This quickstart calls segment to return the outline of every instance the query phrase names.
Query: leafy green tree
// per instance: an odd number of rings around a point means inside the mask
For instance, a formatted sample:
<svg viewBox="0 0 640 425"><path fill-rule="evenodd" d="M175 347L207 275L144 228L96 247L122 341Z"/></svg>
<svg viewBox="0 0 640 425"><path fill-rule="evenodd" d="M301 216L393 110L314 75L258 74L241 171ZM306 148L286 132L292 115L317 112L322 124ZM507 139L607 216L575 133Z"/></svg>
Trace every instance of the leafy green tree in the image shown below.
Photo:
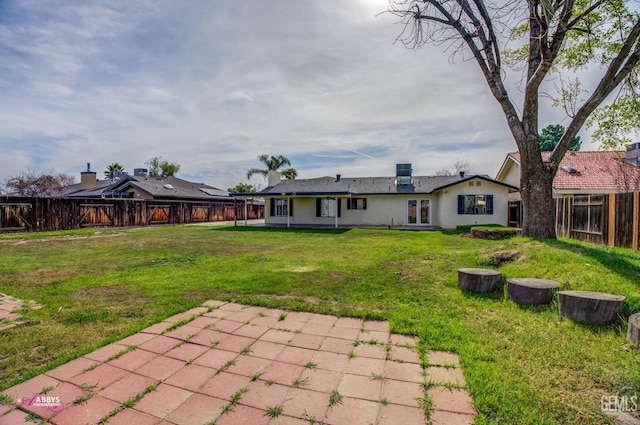
<svg viewBox="0 0 640 425"><path fill-rule="evenodd" d="M118 171L120 172L124 172L125 170L124 166L123 166L118 163L113 163L109 165L108 165L105 171L104 170L104 175L106 179L110 179L114 177L113 176L114 172Z"/></svg>
<svg viewBox="0 0 640 425"><path fill-rule="evenodd" d="M542 130L539 136L540 151L553 151L558 143L561 139L565 131L564 126L560 125L555 125L551 124L553 125L549 125ZM573 140L568 149L570 151L579 151L581 147L581 143L580 136L576 136Z"/></svg>
<svg viewBox="0 0 640 425"><path fill-rule="evenodd" d="M270 156L266 154L262 154L257 157L259 162L263 164L266 168L252 168L247 171L247 178L250 179L254 174L259 174L266 178L269 171L277 171L286 172L289 179L295 179L297 176L297 172L294 168L289 168L285 170L280 170L286 166L291 166L291 162L287 157L280 155L274 156Z"/></svg>
<svg viewBox="0 0 640 425"><path fill-rule="evenodd" d="M60 196L62 187L74 184L75 181L73 177L62 173L54 174L50 171L39 171L31 168L27 168L10 177L5 181L4 185L8 193L20 196L43 197L53 197Z"/></svg>
<svg viewBox="0 0 640 425"><path fill-rule="evenodd" d="M254 185L246 183L239 183L234 187L226 189L231 193L255 193L259 191L259 185Z"/></svg>
<svg viewBox="0 0 640 425"><path fill-rule="evenodd" d="M613 126L612 112L631 118L625 122L636 129L640 126L638 96L640 88L640 15L636 3L617 0L515 0L508 2L495 2L487 0L390 0L388 11L401 19L405 27L398 39L408 47L417 49L426 44L447 45L450 51L473 59L502 111L521 158L520 194L523 204L523 236L555 239L555 212L551 186L559 164L582 126L590 119ZM562 106L570 119L569 123L557 146L547 160L542 159L538 134L541 99L549 90L544 84L552 78L559 82L556 104ZM595 84L590 89L584 89L574 72L588 68ZM512 98L507 87L507 79L518 87L518 94ZM574 76L573 80L562 79L562 72ZM519 45L523 47L508 51L507 45ZM602 70L599 78L595 75L597 68ZM514 103L521 98L523 104Z"/></svg>
<svg viewBox="0 0 640 425"><path fill-rule="evenodd" d="M148 161L144 164L148 166L148 173L149 177L160 177L175 176L179 171L181 166L176 163L172 163L159 157L153 157Z"/></svg>

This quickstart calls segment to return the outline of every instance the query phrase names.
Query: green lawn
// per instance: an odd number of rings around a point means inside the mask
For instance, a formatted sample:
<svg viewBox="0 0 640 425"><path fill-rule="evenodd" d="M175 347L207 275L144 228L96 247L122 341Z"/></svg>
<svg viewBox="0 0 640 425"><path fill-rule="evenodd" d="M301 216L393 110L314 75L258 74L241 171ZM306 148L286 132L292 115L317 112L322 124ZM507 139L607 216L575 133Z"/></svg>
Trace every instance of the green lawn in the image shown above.
<svg viewBox="0 0 640 425"><path fill-rule="evenodd" d="M230 227L177 226L124 230L96 230L0 236L0 292L45 304L42 310L24 312L29 323L0 333L0 390L176 313L198 305L209 299L221 299L281 308L389 319L393 332L419 335L422 349L441 349L457 351L478 413L477 424L590 424L615 423L600 412L601 396L640 394L640 350L626 341L626 317L640 310L640 255L634 251L599 247L565 240L542 242L518 238L502 241L476 240L445 232L350 230L306 230ZM556 302L548 307L521 307L506 299L502 292L489 296L467 295L458 290L456 270L461 267L487 267L494 252L518 249L520 258L499 268L505 277L540 277L560 281L562 289L580 289L611 292L628 296L622 318L607 328L580 325L558 318Z"/></svg>

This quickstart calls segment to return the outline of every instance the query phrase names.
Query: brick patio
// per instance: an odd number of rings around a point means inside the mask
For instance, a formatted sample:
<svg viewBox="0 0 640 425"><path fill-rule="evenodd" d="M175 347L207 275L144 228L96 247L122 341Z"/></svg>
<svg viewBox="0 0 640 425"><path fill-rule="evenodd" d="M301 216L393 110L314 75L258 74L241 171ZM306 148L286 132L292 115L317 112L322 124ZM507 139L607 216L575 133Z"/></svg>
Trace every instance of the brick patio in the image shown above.
<svg viewBox="0 0 640 425"><path fill-rule="evenodd" d="M109 345L2 392L14 400L17 407L0 404L0 425L29 424L27 414L37 415L56 425L114 424L219 425L229 424L274 425L321 423L329 425L357 425L426 424L426 419L419 401L426 395L421 383L426 380L435 383L425 392L432 401L431 424L471 424L475 413L456 354L446 352L427 352L427 368L422 368L414 337L390 334L388 322L373 321L246 306L230 302L208 301L202 306L171 317L121 341ZM48 407L32 402L37 394L60 399Z"/></svg>

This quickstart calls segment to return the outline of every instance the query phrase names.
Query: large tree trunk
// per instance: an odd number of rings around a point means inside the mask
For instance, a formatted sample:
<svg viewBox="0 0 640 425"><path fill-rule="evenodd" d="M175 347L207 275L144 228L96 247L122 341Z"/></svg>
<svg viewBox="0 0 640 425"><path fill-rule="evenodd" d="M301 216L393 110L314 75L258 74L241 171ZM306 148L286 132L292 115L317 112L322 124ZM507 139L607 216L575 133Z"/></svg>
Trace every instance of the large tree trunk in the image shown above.
<svg viewBox="0 0 640 425"><path fill-rule="evenodd" d="M557 166L543 162L539 150L539 146L532 147L528 143L524 149L520 149L521 164L520 192L523 205L523 227L522 232L523 236L535 238L556 239L555 222L555 207L552 192L552 186Z"/></svg>

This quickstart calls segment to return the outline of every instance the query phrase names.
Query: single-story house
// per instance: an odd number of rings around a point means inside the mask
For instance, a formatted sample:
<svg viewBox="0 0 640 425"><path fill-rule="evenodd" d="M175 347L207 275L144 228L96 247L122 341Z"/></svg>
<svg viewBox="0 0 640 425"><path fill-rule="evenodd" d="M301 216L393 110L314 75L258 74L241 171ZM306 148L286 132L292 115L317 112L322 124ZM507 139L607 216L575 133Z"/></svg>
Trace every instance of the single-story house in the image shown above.
<svg viewBox="0 0 640 425"><path fill-rule="evenodd" d="M122 172L114 174L112 179L96 180L96 172L88 170L81 173L81 183L68 186L63 189L63 196L73 198L123 198L152 200L195 201L232 201L233 199L228 192L205 184L192 182L172 176L158 177L148 177L146 169L134 169L134 176Z"/></svg>
<svg viewBox="0 0 640 425"><path fill-rule="evenodd" d="M309 227L322 226L412 228L454 228L459 225L478 224L507 224L507 206L509 193L517 191L516 186L494 180L485 175L426 176L413 176L411 164L396 164L396 176L386 177L322 177L311 179L282 180L279 173L271 171L268 177L268 187L252 196L262 196L265 200L265 221L267 225L279 225Z"/></svg>
<svg viewBox="0 0 640 425"><path fill-rule="evenodd" d="M598 243L638 249L638 239L640 176L640 143L634 143L625 151L584 151L568 152L561 161L553 183L553 194L556 205L556 230L558 235ZM508 154L497 175L496 180L512 186L519 186L520 176L520 155L516 151ZM520 226L522 206L519 193L510 193L509 198L509 225ZM548 159L552 152L542 152L543 159Z"/></svg>

